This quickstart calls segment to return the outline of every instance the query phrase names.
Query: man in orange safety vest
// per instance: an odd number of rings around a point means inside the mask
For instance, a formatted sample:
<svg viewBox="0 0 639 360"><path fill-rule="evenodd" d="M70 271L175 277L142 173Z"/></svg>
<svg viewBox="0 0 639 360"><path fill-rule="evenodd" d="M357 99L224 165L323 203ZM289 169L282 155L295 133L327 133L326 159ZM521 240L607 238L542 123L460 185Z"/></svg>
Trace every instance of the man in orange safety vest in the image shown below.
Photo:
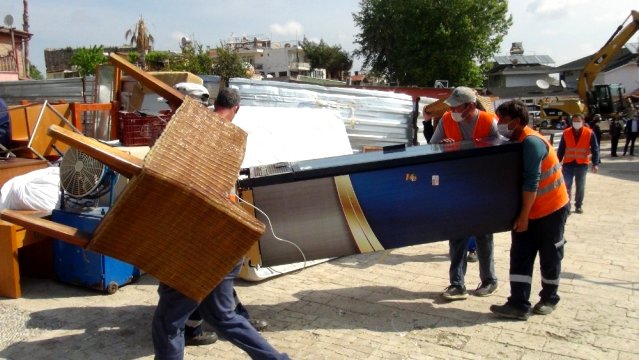
<svg viewBox="0 0 639 360"><path fill-rule="evenodd" d="M584 114L574 114L572 117L572 126L563 131L563 135L558 148L557 155L562 164L562 171L564 176L564 180L570 197L573 180L573 178L576 186L574 202L575 204L575 212L579 214L583 213L582 205L583 205L586 176L588 169L588 165L592 163L592 172L596 174L600 162L599 157L599 145L597 141L595 133L589 128L584 126Z"/></svg>

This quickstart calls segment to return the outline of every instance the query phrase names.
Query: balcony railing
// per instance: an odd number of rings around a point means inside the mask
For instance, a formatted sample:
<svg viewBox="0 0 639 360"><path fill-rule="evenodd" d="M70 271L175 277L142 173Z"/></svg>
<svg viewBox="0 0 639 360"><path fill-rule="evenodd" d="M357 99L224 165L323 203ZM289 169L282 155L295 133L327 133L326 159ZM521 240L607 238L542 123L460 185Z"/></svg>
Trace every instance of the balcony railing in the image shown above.
<svg viewBox="0 0 639 360"><path fill-rule="evenodd" d="M9 55L5 56L0 56L0 71L5 72L17 72L16 64L15 59L13 56Z"/></svg>

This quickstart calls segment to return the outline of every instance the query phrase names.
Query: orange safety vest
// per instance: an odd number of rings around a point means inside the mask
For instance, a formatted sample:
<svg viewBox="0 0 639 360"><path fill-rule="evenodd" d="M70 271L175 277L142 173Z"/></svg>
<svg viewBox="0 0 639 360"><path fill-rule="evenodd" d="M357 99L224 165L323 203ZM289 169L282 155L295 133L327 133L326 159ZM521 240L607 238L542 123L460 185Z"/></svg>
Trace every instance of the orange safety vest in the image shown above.
<svg viewBox="0 0 639 360"><path fill-rule="evenodd" d="M537 219L548 215L558 210L567 204L569 200L567 189L565 185L561 169L561 165L553 147L541 134L527 126L525 126L520 136L519 141L523 141L527 136L535 136L543 140L548 150L547 156L541 161L541 174L536 196L529 215L529 219Z"/></svg>
<svg viewBox="0 0 639 360"><path fill-rule="evenodd" d="M483 111L479 111L479 116L473 130L473 139L463 139L461 132L457 123L452 117L451 111L447 111L442 117L444 134L444 138L450 138L457 142L457 141L468 140L472 140L482 138L489 137L494 118L494 115Z"/></svg>
<svg viewBox="0 0 639 360"><path fill-rule="evenodd" d="M580 136L578 142L575 141L576 136L574 129L571 127L563 131L564 140L566 145L565 154L563 160L564 163L576 162L579 164L590 164L590 142L592 133L592 129L587 127L582 127Z"/></svg>

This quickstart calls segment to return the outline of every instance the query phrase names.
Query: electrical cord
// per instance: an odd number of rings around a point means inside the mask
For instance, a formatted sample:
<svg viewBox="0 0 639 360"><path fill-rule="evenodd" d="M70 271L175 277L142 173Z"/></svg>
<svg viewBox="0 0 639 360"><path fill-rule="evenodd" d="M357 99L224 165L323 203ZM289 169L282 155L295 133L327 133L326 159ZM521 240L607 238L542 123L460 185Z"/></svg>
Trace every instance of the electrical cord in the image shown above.
<svg viewBox="0 0 639 360"><path fill-rule="evenodd" d="M307 262L306 256L300 247L296 244L288 240L280 238L275 234L273 226L269 216L263 211L257 207L250 203L244 200L240 197L234 194L229 194L229 197L232 201L236 200L248 205L254 209L262 214L267 220L272 234L275 239L282 242L287 243L295 247L299 251L302 256L303 260L303 265L302 269L306 268Z"/></svg>

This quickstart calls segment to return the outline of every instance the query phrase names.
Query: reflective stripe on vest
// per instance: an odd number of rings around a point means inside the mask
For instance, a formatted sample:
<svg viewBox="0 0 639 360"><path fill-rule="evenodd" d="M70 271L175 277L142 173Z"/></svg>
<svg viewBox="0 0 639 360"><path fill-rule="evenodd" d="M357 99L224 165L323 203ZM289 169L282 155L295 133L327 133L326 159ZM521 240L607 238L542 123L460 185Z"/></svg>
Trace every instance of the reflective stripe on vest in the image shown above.
<svg viewBox="0 0 639 360"><path fill-rule="evenodd" d="M575 140L575 132L572 127L565 130L563 135L566 146L564 158L564 163L576 162L579 164L590 164L590 141L592 134L592 129L584 127L581 130L581 134L577 143Z"/></svg>
<svg viewBox="0 0 639 360"><path fill-rule="evenodd" d="M492 126L493 125L494 115L483 111L479 111L479 115L473 130L472 139L463 139L461 131L458 124L452 117L451 111L447 111L442 118L442 125L444 132L444 138L450 138L457 142L464 140L471 140L489 137Z"/></svg>
<svg viewBox="0 0 639 360"><path fill-rule="evenodd" d="M546 145L548 153L541 163L541 174L536 196L529 215L529 219L537 219L548 215L560 209L568 203L568 193L564 182L560 164L554 148L550 144L541 134L526 126L521 133L519 141L523 141L528 136L535 136L541 139Z"/></svg>

